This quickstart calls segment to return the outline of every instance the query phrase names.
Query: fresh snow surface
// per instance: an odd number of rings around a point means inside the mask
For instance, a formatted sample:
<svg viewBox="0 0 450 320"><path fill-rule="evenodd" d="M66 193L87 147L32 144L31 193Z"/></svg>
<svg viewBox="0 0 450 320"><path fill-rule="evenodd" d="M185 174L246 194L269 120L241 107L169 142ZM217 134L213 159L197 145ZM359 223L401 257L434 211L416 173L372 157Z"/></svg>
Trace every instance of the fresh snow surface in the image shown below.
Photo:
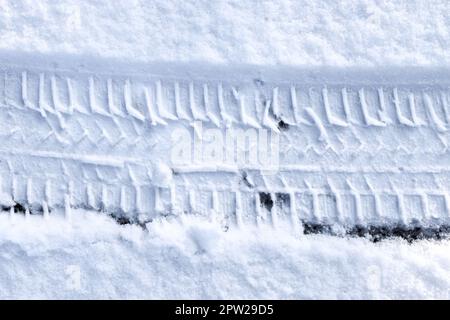
<svg viewBox="0 0 450 320"><path fill-rule="evenodd" d="M284 0L275 1L241 0L188 0L184 1L174 0L83 1L77 0L54 1L50 0L0 0L0 49L96 55L144 61L154 60L177 61L207 61L221 63L235 63L303 65L379 65L394 64L411 65L450 64L450 2L430 0L376 1L346 0L342 1Z"/></svg>
<svg viewBox="0 0 450 320"><path fill-rule="evenodd" d="M0 215L0 298L338 298L450 298L450 241L418 241L410 244L400 239L385 240L377 244L363 238L334 237L322 235L298 236L288 230L259 227L231 228L226 232L216 224L199 217L188 217L184 220L163 220L147 224L147 231L138 226L119 225L112 219L95 213L74 211L70 221L54 214L46 219L40 216ZM243 64L298 66L446 66L450 66L450 2L446 1L234 1L69 1L0 0L0 49L12 53L20 52L74 56L80 55L139 62L144 61L216 63L232 67ZM162 166L160 183L164 184L168 175ZM0 194L0 201L7 202L8 198Z"/></svg>
<svg viewBox="0 0 450 320"><path fill-rule="evenodd" d="M120 226L102 214L75 212L70 222L58 215L44 219L38 216L0 216L0 298L195 298L199 299L228 298L299 298L314 299L319 298L342 299L367 298L448 298L450 293L450 242L421 241L411 245L401 240L388 240L375 244L363 238L339 238L321 235L296 237L289 230L266 228L229 229L226 233L215 224L200 218L194 218L183 221L161 221L147 224L148 231L132 225Z"/></svg>

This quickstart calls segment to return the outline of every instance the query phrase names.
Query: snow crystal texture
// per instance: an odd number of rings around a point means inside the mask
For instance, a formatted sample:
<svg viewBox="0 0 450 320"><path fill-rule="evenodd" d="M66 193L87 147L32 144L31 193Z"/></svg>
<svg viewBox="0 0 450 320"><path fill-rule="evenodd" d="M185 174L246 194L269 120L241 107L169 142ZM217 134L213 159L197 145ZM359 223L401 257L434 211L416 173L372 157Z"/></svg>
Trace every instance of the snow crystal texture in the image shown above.
<svg viewBox="0 0 450 320"><path fill-rule="evenodd" d="M229 0L210 1L206 0L188 0L181 3L176 0L85 1L73 0L58 1L2 0L0 15L0 49L96 55L145 61L155 60L178 61L204 61L220 63L236 63L302 65L338 65L343 66L366 65L450 65L450 3L444 0L416 1L379 1L349 0L339 1L283 0L279 1Z"/></svg>
<svg viewBox="0 0 450 320"><path fill-rule="evenodd" d="M181 221L157 221L147 225L145 230L138 226L121 226L108 217L88 212L74 212L72 220L68 221L57 215L47 218L0 215L0 298L296 298L328 298L337 299L370 298L450 298L450 241L419 241L412 244L396 239L373 243L363 238L339 238L319 235L298 237L285 231L261 228L235 229L225 232L217 225L198 218L192 218ZM195 62L236 67L241 64L300 66L450 66L450 1L338 1L288 0L272 1L208 0L103 1L0 0L0 49L6 52L20 52L74 56L80 55L131 61Z"/></svg>

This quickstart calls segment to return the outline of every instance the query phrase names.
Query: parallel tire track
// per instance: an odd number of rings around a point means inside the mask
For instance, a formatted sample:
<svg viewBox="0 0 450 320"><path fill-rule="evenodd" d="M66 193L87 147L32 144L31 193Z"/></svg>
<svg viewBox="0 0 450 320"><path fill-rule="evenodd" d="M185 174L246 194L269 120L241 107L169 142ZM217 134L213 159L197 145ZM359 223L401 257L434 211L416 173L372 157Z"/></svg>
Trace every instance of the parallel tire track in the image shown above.
<svg viewBox="0 0 450 320"><path fill-rule="evenodd" d="M325 79L304 81L263 81L247 78L197 78L184 75L167 77L148 74L116 75L31 68L24 70L5 65L1 71L0 115L2 143L0 147L1 199L4 208L17 204L33 212L46 212L56 208L87 207L130 217L196 213L215 217L229 224L261 223L298 225L301 221L321 224L364 225L446 225L450 218L450 162L449 158L450 98L448 85L431 81L408 79L407 83L396 79L376 82L368 72L366 81L338 82ZM266 130L280 138L280 168L275 174L267 175L264 167L197 163L180 166L168 164L171 148L171 135L174 130L183 128L190 131L193 137L198 133L199 124L205 129L217 128L223 132L234 128ZM170 184L161 184L157 178L160 162L167 164L174 173Z"/></svg>

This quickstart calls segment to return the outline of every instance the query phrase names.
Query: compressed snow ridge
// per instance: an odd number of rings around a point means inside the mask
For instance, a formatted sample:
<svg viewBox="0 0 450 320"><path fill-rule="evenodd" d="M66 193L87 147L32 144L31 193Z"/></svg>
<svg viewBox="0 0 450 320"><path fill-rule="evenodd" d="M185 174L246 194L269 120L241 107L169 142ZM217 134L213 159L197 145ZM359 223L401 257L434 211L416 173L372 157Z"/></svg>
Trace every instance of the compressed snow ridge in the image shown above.
<svg viewBox="0 0 450 320"><path fill-rule="evenodd" d="M287 230L249 227L244 230L223 230L216 224L195 216L183 221L158 221L147 224L147 231L136 225L120 225L104 215L90 212L75 212L70 222L57 214L46 219L39 216L0 216L0 298L182 298L186 299L197 298L300 298L313 299L320 298L341 299L374 298L449 298L450 276L450 242L421 241L411 245L401 240L388 240L375 244L363 238L339 238L320 235L297 237Z"/></svg>
<svg viewBox="0 0 450 320"><path fill-rule="evenodd" d="M293 65L333 65L337 66L362 65L450 65L450 1L365 1L359 0L333 1L284 0L280 1L228 1L188 0L181 3L176 0L90 1L68 0L64 1L2 0L0 4L0 48L11 50L84 54L139 60L191 61L196 60L223 63L280 64Z"/></svg>

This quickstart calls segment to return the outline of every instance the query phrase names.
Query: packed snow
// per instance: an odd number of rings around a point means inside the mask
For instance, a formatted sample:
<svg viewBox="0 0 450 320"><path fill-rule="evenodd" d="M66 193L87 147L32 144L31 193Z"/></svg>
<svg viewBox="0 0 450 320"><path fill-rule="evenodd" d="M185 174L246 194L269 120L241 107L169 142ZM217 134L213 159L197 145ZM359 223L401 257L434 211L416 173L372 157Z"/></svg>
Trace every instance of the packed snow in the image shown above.
<svg viewBox="0 0 450 320"><path fill-rule="evenodd" d="M120 225L113 219L103 214L75 210L69 220L58 214L49 217L0 214L0 298L210 298L236 299L241 298L371 299L396 298L450 298L450 241L420 240L411 244L401 239L388 239L375 243L365 238L339 237L323 235L300 235L283 228L247 226L225 230L218 224L203 217L187 216L182 219L161 219L144 225ZM298 66L364 66L423 65L437 67L450 65L450 1L276 1L106 1L52 1L0 0L0 49L6 52L56 54L69 60L79 55L138 62L145 61L216 63L232 67L243 64ZM165 186L171 178L170 171L161 163L158 173L158 183ZM0 194L0 203L10 203L11 199Z"/></svg>

